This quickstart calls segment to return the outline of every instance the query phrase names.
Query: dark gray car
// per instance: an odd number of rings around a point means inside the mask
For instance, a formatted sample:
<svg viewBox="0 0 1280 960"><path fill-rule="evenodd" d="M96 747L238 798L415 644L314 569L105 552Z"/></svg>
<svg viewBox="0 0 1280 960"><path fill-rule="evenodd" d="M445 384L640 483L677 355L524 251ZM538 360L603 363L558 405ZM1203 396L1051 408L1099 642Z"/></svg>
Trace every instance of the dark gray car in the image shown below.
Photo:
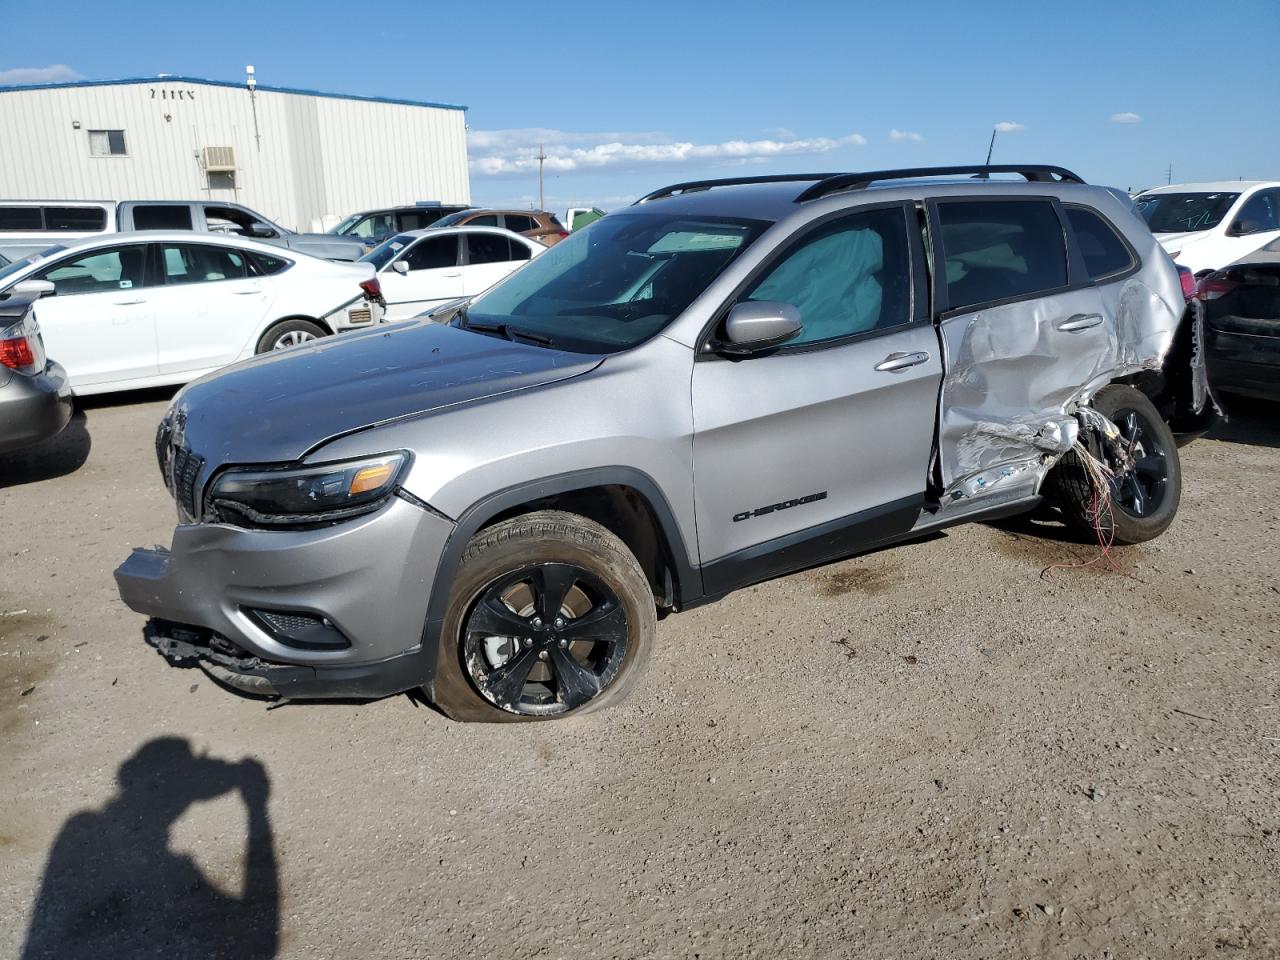
<svg viewBox="0 0 1280 960"><path fill-rule="evenodd" d="M61 366L47 357L32 308L35 296L0 297L0 454L33 445L57 435L68 424L72 411L72 395L67 375Z"/></svg>
<svg viewBox="0 0 1280 960"><path fill-rule="evenodd" d="M965 522L1027 511L1048 499L1069 522L1119 544L1152 539L1172 523L1181 491L1177 448L1161 412L1166 387L1184 372L1164 367L1185 311L1175 266L1126 202L1058 167L1018 166L760 177L672 185L566 239L464 307L444 306L434 316L243 363L189 385L175 399L157 432L157 458L180 515L170 550L137 550L115 573L125 604L151 618L145 636L173 664L201 666L239 691L287 697L378 696L420 687L451 717L470 720L527 720L595 709L617 701L636 681L657 637L656 613L702 605L755 582Z"/></svg>

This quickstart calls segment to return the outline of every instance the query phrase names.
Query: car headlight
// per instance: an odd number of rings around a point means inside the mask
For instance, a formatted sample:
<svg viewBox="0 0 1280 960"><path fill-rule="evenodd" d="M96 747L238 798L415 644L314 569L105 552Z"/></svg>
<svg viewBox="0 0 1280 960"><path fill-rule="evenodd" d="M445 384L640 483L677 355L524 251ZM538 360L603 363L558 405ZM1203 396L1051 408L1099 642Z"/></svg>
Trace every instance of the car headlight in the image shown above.
<svg viewBox="0 0 1280 960"><path fill-rule="evenodd" d="M232 520L241 518L262 526L283 526L318 523L343 519L372 511L392 493L409 460L407 452L400 451L368 458L299 467L275 468L231 468L220 474L214 481L208 495L209 503L220 517Z"/></svg>

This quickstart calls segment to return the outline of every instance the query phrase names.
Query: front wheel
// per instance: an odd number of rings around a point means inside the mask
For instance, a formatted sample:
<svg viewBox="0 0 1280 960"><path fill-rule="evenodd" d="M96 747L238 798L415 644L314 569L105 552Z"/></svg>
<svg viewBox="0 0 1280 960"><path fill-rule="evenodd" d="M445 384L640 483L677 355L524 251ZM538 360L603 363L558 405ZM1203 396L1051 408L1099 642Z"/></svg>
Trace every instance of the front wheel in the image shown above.
<svg viewBox="0 0 1280 960"><path fill-rule="evenodd" d="M468 545L458 569L441 635L442 647L432 695L437 706L454 720L496 722L525 721L589 712L619 701L634 684L649 656L656 631L656 608L651 587L636 559L618 537L600 525L579 516L557 511L538 511L500 523L477 534Z"/></svg>
<svg viewBox="0 0 1280 960"><path fill-rule="evenodd" d="M291 319L275 324L264 333L256 346L255 354L260 354L285 349L314 341L327 335L327 331L317 323L302 319Z"/></svg>
<svg viewBox="0 0 1280 960"><path fill-rule="evenodd" d="M1156 538L1170 526L1180 503L1181 483L1180 462L1175 437L1150 400L1135 388L1114 384L1099 391L1090 405L1114 423L1121 431L1118 440L1106 442L1094 433L1081 433L1081 443L1114 473L1109 483L1110 509L1100 508L1099 498L1078 454L1074 452L1065 455L1046 480L1045 494L1058 506L1067 522L1078 529L1101 532L1118 544L1135 544Z"/></svg>

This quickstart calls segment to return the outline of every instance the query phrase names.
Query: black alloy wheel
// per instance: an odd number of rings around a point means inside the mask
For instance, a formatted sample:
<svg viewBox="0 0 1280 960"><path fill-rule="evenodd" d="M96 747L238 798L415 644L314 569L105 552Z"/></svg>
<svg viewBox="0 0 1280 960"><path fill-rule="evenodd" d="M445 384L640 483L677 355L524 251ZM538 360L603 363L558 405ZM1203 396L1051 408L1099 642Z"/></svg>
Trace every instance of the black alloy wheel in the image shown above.
<svg viewBox="0 0 1280 960"><path fill-rule="evenodd" d="M630 632L625 611L614 591L599 576L575 564L553 562L530 565L498 578L481 592L466 620L463 635L463 659L472 683L484 698L502 710L525 716L548 716L575 710L592 700L610 685L626 657Z"/></svg>
<svg viewBox="0 0 1280 960"><path fill-rule="evenodd" d="M1121 436L1107 451L1106 461L1116 474L1111 483L1113 504L1132 517L1141 519L1152 516L1162 507L1167 490L1170 472L1168 453L1163 449L1159 435L1143 413L1133 409L1120 409L1113 420L1119 429Z"/></svg>

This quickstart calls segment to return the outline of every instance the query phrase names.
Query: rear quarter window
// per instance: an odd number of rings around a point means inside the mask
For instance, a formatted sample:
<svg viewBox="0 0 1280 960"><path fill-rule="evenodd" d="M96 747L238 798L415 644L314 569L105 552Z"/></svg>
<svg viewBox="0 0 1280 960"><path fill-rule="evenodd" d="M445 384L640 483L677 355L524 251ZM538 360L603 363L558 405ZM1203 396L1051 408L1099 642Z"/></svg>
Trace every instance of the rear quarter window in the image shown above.
<svg viewBox="0 0 1280 960"><path fill-rule="evenodd" d="M1065 237L1053 204L1045 200L1009 200L1005 201L939 201L937 205L949 309L954 310L980 304L1026 297L1068 286Z"/></svg>
<svg viewBox="0 0 1280 960"><path fill-rule="evenodd" d="M1089 276L1090 280L1102 280L1127 272L1135 263L1132 251L1113 226L1103 217L1091 209L1075 206L1065 206L1065 210Z"/></svg>

